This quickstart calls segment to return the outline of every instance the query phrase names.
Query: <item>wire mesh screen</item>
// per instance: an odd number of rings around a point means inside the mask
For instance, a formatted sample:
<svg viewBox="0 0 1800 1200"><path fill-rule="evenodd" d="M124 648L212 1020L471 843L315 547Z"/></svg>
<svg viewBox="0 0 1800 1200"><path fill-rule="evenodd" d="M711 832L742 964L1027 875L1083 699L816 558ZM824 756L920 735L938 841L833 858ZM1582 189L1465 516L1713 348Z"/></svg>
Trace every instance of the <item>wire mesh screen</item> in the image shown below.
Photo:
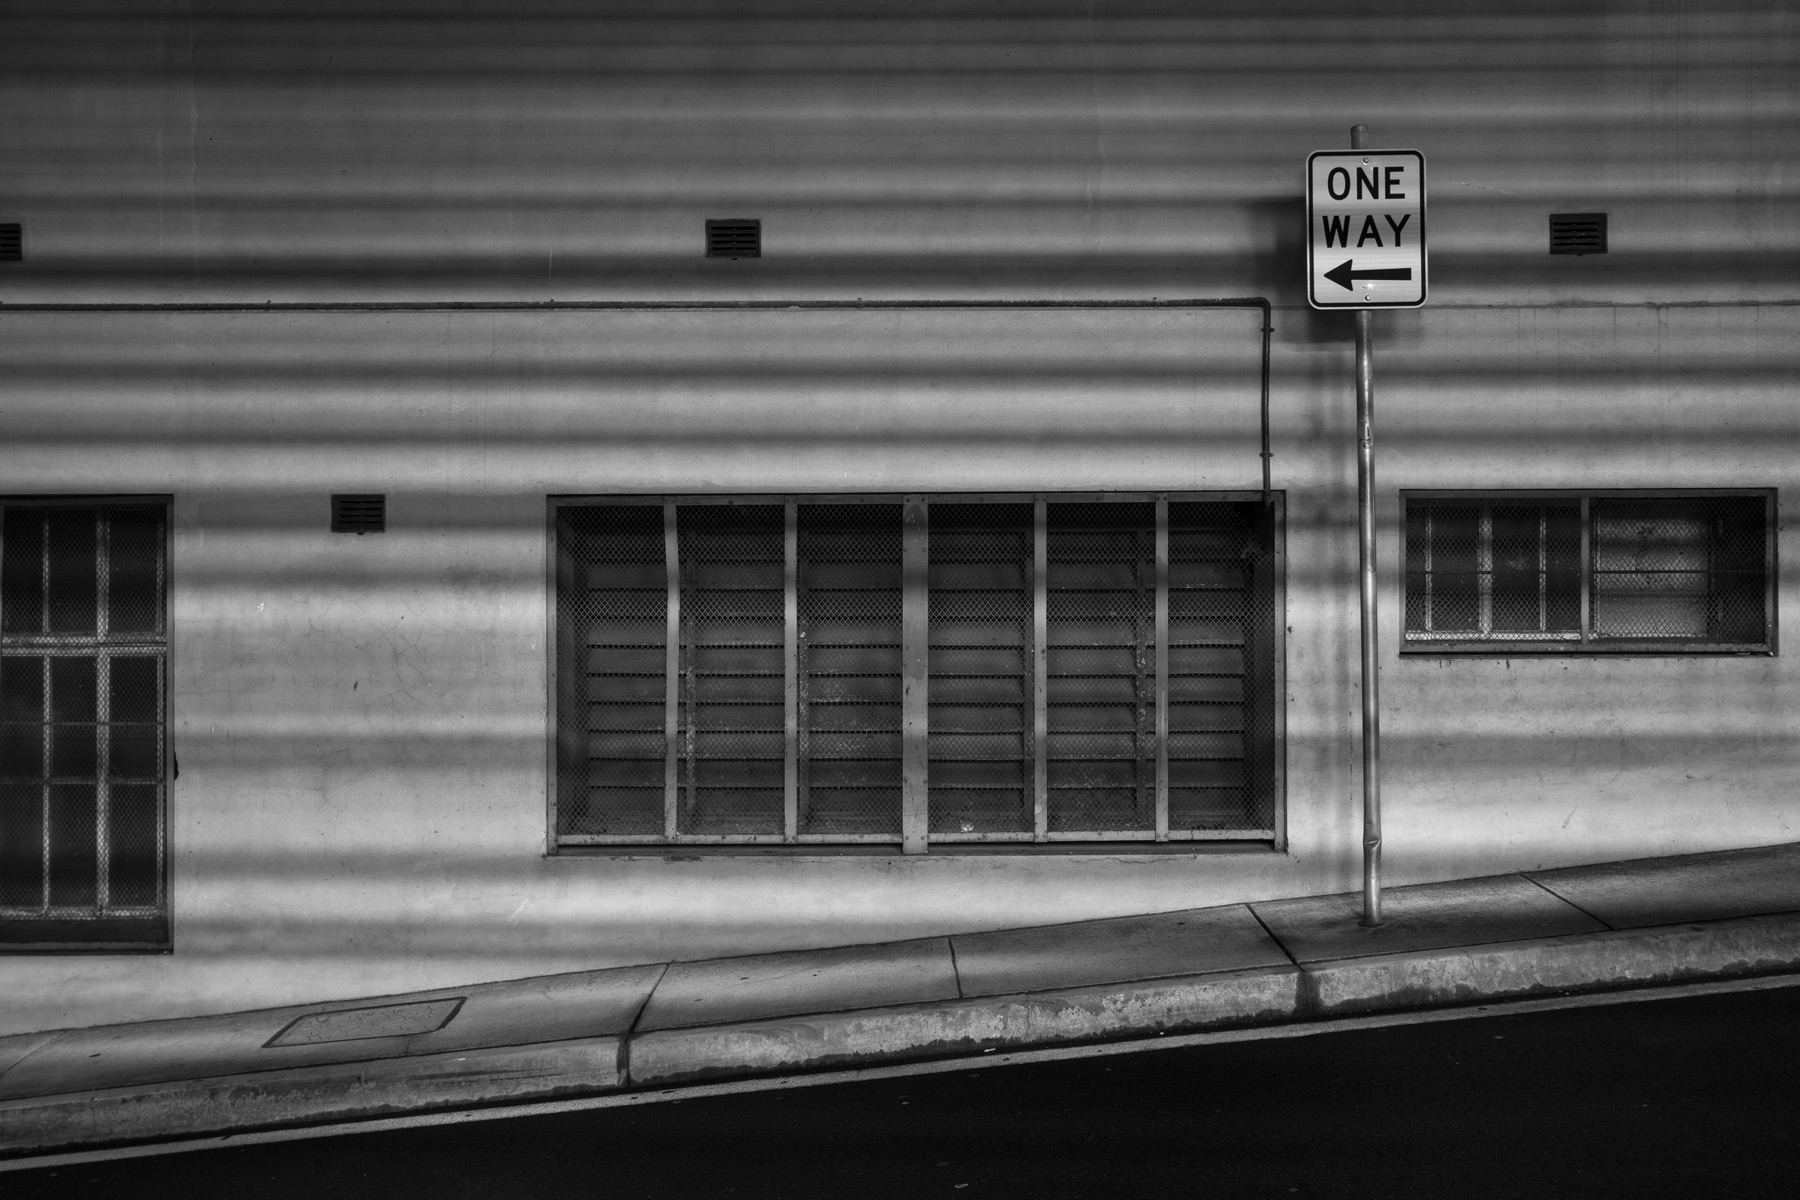
<svg viewBox="0 0 1800 1200"><path fill-rule="evenodd" d="M1272 828L1275 813L1273 658L1271 651L1274 615L1271 520L1258 504L1174 502L1169 505L1169 573L1168 732L1169 826L1171 830L1262 830Z"/></svg>
<svg viewBox="0 0 1800 1200"><path fill-rule="evenodd" d="M1156 768L1155 507L1152 503L1050 503L1047 507L1047 814L1049 831L1141 831L1154 829Z"/></svg>
<svg viewBox="0 0 1800 1200"><path fill-rule="evenodd" d="M164 511L161 506L82 507L13 505L5 507L0 546L0 913L10 918L71 919L157 915L163 910L164 676L166 669Z"/></svg>
<svg viewBox="0 0 1800 1200"><path fill-rule="evenodd" d="M558 710L559 770L559 832L574 834L655 835L664 831L667 598L664 513L661 505L566 507L558 511L558 627L560 659Z"/></svg>
<svg viewBox="0 0 1800 1200"><path fill-rule="evenodd" d="M677 781L677 833L706 835L782 835L785 825L785 510L782 504L699 504L677 506L680 584L680 646L676 757Z"/></svg>
<svg viewBox="0 0 1800 1200"><path fill-rule="evenodd" d="M802 504L798 509L798 653L799 757L798 833L805 835L899 835L901 831L902 748L902 506L894 503Z"/></svg>
<svg viewBox="0 0 1800 1200"><path fill-rule="evenodd" d="M1536 503L1409 503L1407 513L1407 632L1411 639L1567 640L1578 636L1580 621L1580 508L1578 500Z"/></svg>
<svg viewBox="0 0 1800 1200"><path fill-rule="evenodd" d="M1723 643L1761 643L1767 638L1765 500L1759 496L1716 496L1712 497L1596 498L1591 506L1592 636L1605 639Z"/></svg>
<svg viewBox="0 0 1800 1200"><path fill-rule="evenodd" d="M929 511L928 803L930 833L947 840L969 833L1033 833L1035 825L1035 788L1033 780L1034 666L1033 598L1034 512L1033 504L933 504Z"/></svg>
<svg viewBox="0 0 1800 1200"><path fill-rule="evenodd" d="M1279 812L1277 573L1273 511L1253 502L1168 501L1166 578L1159 581L1159 504L1146 498L1096 502L1000 498L928 501L923 577L907 582L905 506L892 500L605 503L558 509L558 832L573 844L621 841L1002 841L1160 838L1159 787L1166 787L1169 836L1268 837ZM926 754L910 761L903 751L908 683L925 695ZM1158 626L1167 605L1167 674L1159 676ZM903 797L922 788L924 811L909 815ZM1167 739L1159 743L1159 703L1166 697ZM908 627L926 635L908 660Z"/></svg>
<svg viewBox="0 0 1800 1200"><path fill-rule="evenodd" d="M1494 498L1408 501L1406 520L1406 640L1413 643L1454 642L1549 648L1569 644L1598 649L1659 644L1760 647L1768 638L1767 501L1763 495L1591 497L1517 501Z"/></svg>

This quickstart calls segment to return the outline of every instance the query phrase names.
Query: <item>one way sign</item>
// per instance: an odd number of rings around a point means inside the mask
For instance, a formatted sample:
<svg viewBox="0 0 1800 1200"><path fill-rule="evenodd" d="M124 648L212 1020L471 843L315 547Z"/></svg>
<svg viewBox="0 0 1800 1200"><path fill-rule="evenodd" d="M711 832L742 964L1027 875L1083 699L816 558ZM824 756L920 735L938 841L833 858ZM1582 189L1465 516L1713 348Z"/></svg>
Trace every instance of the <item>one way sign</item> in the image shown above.
<svg viewBox="0 0 1800 1200"><path fill-rule="evenodd" d="M1310 304L1319 309L1418 307L1426 301L1427 283L1425 165L1422 153L1408 150L1378 151L1320 151L1308 156L1308 283Z"/></svg>

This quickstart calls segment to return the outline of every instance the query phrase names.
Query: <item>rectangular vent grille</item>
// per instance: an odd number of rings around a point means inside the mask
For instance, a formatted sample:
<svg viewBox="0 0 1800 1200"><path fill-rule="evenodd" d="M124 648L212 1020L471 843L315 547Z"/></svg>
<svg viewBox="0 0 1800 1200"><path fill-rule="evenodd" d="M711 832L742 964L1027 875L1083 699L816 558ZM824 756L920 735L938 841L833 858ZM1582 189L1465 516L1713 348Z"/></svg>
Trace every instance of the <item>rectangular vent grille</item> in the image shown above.
<svg viewBox="0 0 1800 1200"><path fill-rule="evenodd" d="M332 494L331 531L337 533L377 533L385 531L385 494Z"/></svg>
<svg viewBox="0 0 1800 1200"><path fill-rule="evenodd" d="M1564 213L1549 215L1550 253L1555 255L1607 254L1607 213Z"/></svg>
<svg viewBox="0 0 1800 1200"><path fill-rule="evenodd" d="M706 256L710 258L760 258L760 221L740 219L706 220L707 245Z"/></svg>
<svg viewBox="0 0 1800 1200"><path fill-rule="evenodd" d="M15 262L22 261L22 227L21 223L0 223L0 262Z"/></svg>

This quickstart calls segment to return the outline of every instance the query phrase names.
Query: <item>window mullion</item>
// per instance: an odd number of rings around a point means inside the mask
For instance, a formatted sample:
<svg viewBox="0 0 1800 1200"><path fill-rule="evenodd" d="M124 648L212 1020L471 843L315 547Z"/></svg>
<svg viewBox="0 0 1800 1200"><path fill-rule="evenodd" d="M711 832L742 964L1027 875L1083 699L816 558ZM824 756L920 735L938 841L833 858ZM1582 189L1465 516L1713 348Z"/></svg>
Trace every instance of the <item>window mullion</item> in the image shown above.
<svg viewBox="0 0 1800 1200"><path fill-rule="evenodd" d="M1537 633L1544 634L1549 633L1548 616L1548 535L1547 506L1538 505L1537 510Z"/></svg>
<svg viewBox="0 0 1800 1200"><path fill-rule="evenodd" d="M1034 654L1033 697L1033 741L1034 839L1041 842L1047 840L1048 778L1048 762L1047 693L1048 689L1047 548L1047 503L1042 497L1034 501L1033 602L1033 636Z"/></svg>
<svg viewBox="0 0 1800 1200"><path fill-rule="evenodd" d="M1155 598L1154 602L1155 640L1155 753L1156 769L1155 808L1155 837L1158 842L1168 841L1169 825L1169 628L1170 624L1169 585L1169 518L1167 497L1159 497L1155 503Z"/></svg>
<svg viewBox="0 0 1800 1200"><path fill-rule="evenodd" d="M1425 536L1425 577L1424 628L1428 633L1434 630L1435 565L1434 560L1435 532L1435 506L1427 505L1426 509Z"/></svg>
<svg viewBox="0 0 1800 1200"><path fill-rule="evenodd" d="M1477 624L1480 635L1485 638L1493 636L1493 590L1494 574L1492 544L1492 505L1484 504L1480 507L1477 528L1477 559L1478 607Z"/></svg>
<svg viewBox="0 0 1800 1200"><path fill-rule="evenodd" d="M928 676L929 647L928 596L929 545L927 504L923 496L907 495L903 502L902 563L902 847L905 854L918 854L926 851L929 809Z"/></svg>
<svg viewBox="0 0 1800 1200"><path fill-rule="evenodd" d="M679 547L675 503L664 503L664 530L666 593L664 837L672 841L676 835L678 803L678 757L680 677L680 624Z"/></svg>
<svg viewBox="0 0 1800 1200"><path fill-rule="evenodd" d="M1580 603L1579 609L1580 643L1586 645L1590 639L1591 613L1591 518L1590 497L1583 495L1580 500L1579 528L1580 560L1579 567L1580 585L1579 589Z"/></svg>

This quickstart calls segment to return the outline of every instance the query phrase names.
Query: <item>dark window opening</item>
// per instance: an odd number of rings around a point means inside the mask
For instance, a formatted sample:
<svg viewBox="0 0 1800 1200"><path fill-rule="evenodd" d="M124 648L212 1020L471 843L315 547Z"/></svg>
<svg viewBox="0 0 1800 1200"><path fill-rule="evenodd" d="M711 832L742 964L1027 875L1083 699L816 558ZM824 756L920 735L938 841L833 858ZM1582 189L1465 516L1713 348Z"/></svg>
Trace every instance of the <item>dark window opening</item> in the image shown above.
<svg viewBox="0 0 1800 1200"><path fill-rule="evenodd" d="M166 801L164 700L167 668L165 512L163 505L4 503L0 551L0 946L12 948L155 948L168 941L164 850Z"/></svg>
<svg viewBox="0 0 1800 1200"><path fill-rule="evenodd" d="M1772 494L1761 493L1408 497L1406 501L1406 650L1773 652Z"/></svg>
<svg viewBox="0 0 1800 1200"><path fill-rule="evenodd" d="M556 841L563 846L626 844L943 844L1277 839L1280 786L1277 524L1257 500L1002 497L570 501L556 507Z"/></svg>

